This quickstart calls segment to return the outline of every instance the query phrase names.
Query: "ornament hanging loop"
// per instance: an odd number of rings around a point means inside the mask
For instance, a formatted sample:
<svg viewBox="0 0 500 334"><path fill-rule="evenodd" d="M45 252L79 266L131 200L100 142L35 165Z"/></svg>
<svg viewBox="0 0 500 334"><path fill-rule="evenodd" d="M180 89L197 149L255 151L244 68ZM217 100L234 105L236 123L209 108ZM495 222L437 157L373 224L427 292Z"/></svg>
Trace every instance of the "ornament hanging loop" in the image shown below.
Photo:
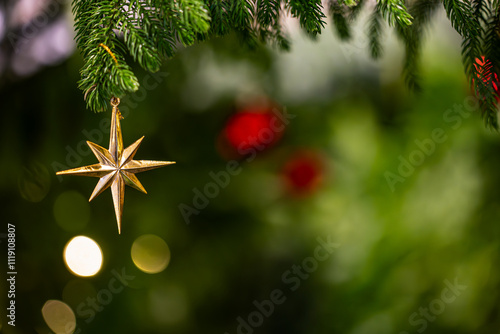
<svg viewBox="0 0 500 334"><path fill-rule="evenodd" d="M120 99L116 97L112 97L110 101L110 104L114 107L112 108L116 108L120 103Z"/></svg>
<svg viewBox="0 0 500 334"><path fill-rule="evenodd" d="M119 112L118 106L120 103L120 99L116 97L112 97L110 101L110 105L111 104L113 108L113 112L116 112L119 119L123 119L123 115L122 117L120 110Z"/></svg>

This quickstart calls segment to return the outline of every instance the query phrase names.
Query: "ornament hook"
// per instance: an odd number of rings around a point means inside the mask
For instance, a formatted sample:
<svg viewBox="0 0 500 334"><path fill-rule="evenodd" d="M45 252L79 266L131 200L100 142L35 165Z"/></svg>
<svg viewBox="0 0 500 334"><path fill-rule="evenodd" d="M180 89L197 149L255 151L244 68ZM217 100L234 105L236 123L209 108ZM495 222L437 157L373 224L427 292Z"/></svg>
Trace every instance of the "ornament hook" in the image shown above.
<svg viewBox="0 0 500 334"><path fill-rule="evenodd" d="M115 109L120 103L120 99L116 97L112 97L110 101L110 103Z"/></svg>
<svg viewBox="0 0 500 334"><path fill-rule="evenodd" d="M120 99L116 97L113 96L110 101L110 105L111 104L113 108L113 112L116 112L119 119L123 119L123 117L119 109L118 110L118 106L120 103Z"/></svg>

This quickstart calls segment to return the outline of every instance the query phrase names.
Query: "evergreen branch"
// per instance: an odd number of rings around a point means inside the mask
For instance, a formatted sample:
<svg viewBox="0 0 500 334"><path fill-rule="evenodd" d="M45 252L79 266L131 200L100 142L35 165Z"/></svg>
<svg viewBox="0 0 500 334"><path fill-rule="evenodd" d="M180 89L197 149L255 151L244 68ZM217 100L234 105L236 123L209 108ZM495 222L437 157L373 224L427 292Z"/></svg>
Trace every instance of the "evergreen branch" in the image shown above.
<svg viewBox="0 0 500 334"><path fill-rule="evenodd" d="M77 45L81 50L84 58L84 62L79 83L79 88L86 92L88 106L95 111L105 110L112 96L121 96L127 92L132 92L138 90L138 81L124 60L123 55L116 51L116 45L120 43L114 31L115 23L120 16L119 1L81 1L73 0L73 12L75 16L76 36Z"/></svg>
<svg viewBox="0 0 500 334"><path fill-rule="evenodd" d="M371 55L374 59L378 59L383 53L383 48L380 42L380 38L382 34L382 25L383 19L379 11L376 8L372 13L369 19L369 27L368 31L369 45Z"/></svg>
<svg viewBox="0 0 500 334"><path fill-rule="evenodd" d="M482 40L484 37L485 32L481 23L485 20L484 16L485 4L483 0L475 1L469 7L465 7L465 9L471 11L466 13L468 17L464 23L473 27L473 29L469 29L467 26L463 25L460 30L464 32L462 35L463 36L462 49L462 59L465 71L471 84L473 79L478 77L479 73L477 72L476 59L483 53L482 44Z"/></svg>
<svg viewBox="0 0 500 334"><path fill-rule="evenodd" d="M73 12L75 17L76 41L84 59L79 86L85 93L87 105L94 110L105 110L112 96L120 97L138 89L138 81L125 60L125 55L130 54L135 62L147 70L154 72L160 68L162 59L171 57L175 54L178 41L186 46L211 37L236 33L245 44L255 46L260 41L264 43L271 42L283 49L288 49L290 45L281 25L281 18L286 11L299 20L300 25L312 38L320 34L326 22L321 0L86 0L73 0ZM370 54L377 59L382 53L381 37L383 33L383 20L395 28L405 47L405 56L403 74L408 87L418 90L419 86L420 58L425 29L438 4L442 2L452 26L462 37L462 59L465 71L472 89L478 95L482 114L487 125L497 128L498 124L496 115L500 98L499 94L500 84L498 77L500 70L500 0L412 0L407 10L404 0L377 0L375 8L368 21L368 31ZM351 35L351 26L366 2L362 0L329 0L327 4L334 26L341 39L349 39Z"/></svg>
<svg viewBox="0 0 500 334"><path fill-rule="evenodd" d="M484 31L483 54L491 63L493 72L498 74L500 69L500 11L496 5L492 2L491 6L485 6L485 10L484 17L489 18L484 21Z"/></svg>
<svg viewBox="0 0 500 334"><path fill-rule="evenodd" d="M324 18L326 18L325 14L322 11L322 7L321 0L287 0L285 3L285 7L288 9L292 16L298 18L301 26L310 36L315 37L320 33L325 24Z"/></svg>
<svg viewBox="0 0 500 334"><path fill-rule="evenodd" d="M359 4L355 1L357 0L337 0L334 2L339 3L337 4L341 6L344 5L349 7L353 7L358 5ZM359 1L360 2L363 0Z"/></svg>
<svg viewBox="0 0 500 334"><path fill-rule="evenodd" d="M420 61L422 49L422 41L424 37L425 27L430 21L431 17L437 8L438 8L439 2L435 0L418 0L413 2L409 8L409 13L414 19L411 26L398 26L397 29L398 36L402 39L405 45L405 57L403 69L403 76L408 87L415 91L421 91L420 80Z"/></svg>
<svg viewBox="0 0 500 334"><path fill-rule="evenodd" d="M330 1L329 11L332 18L333 25L335 29L341 40L347 40L351 38L350 26L349 25L348 20L346 16L348 11L345 5L340 4L339 1Z"/></svg>
<svg viewBox="0 0 500 334"><path fill-rule="evenodd" d="M233 0L230 10L231 16L231 27L236 30L236 31L242 39L242 41L251 47L255 47L257 44L257 37L252 25L253 25L255 13L255 7L253 3L249 0Z"/></svg>
<svg viewBox="0 0 500 334"><path fill-rule="evenodd" d="M145 30L149 32L150 37L154 42L161 57L167 58L172 57L175 53L176 48L175 41L166 18L163 14L162 9L163 0L150 0L150 8L142 6L142 10L148 13L141 12L141 16L145 18Z"/></svg>
<svg viewBox="0 0 500 334"><path fill-rule="evenodd" d="M352 22L356 19L364 5L365 1L363 0L353 1L355 0L329 0L329 5L328 9L332 19L333 26L336 32L339 36L341 40L348 40L352 37L351 34L351 26Z"/></svg>
<svg viewBox="0 0 500 334"><path fill-rule="evenodd" d="M395 26L396 24L402 27L408 26L412 24L412 16L408 12L406 8L403 0L377 0L377 6L382 16L386 19L390 26Z"/></svg>
<svg viewBox="0 0 500 334"><path fill-rule="evenodd" d="M232 26L237 29L244 30L251 30L251 24L253 20L254 12L254 7L251 1L247 0L233 0L230 9Z"/></svg>
<svg viewBox="0 0 500 334"><path fill-rule="evenodd" d="M279 0L257 0L256 5L256 18L261 28L261 30L266 28L270 26L273 26L279 23L279 18L281 9L281 5Z"/></svg>
<svg viewBox="0 0 500 334"><path fill-rule="evenodd" d="M210 19L209 12L202 1L198 0L178 0L176 1L170 1L163 6L164 11L164 15L167 15L173 31L178 41L185 45L191 45L197 40L197 34L204 34L210 29Z"/></svg>
<svg viewBox="0 0 500 334"><path fill-rule="evenodd" d="M152 26L149 15L155 9L149 1L130 0L126 6L121 6L121 11L120 20L118 24L121 33L123 33L125 43L130 53L137 62L145 69L152 72L158 71L161 64L161 59L154 40L148 33ZM147 6L148 10L143 7Z"/></svg>
<svg viewBox="0 0 500 334"><path fill-rule="evenodd" d="M347 18L351 21L354 21L358 16L362 9L363 9L366 2L365 0L358 0L358 2L351 6L349 6L350 10L349 17Z"/></svg>
<svg viewBox="0 0 500 334"><path fill-rule="evenodd" d="M82 53L84 60L79 86L85 93L87 105L95 111L106 110L109 99L113 96L120 97L127 93L136 91L139 86L137 79L125 61L124 56L127 52L144 68L149 71L154 72L160 68L162 56L171 58L175 53L175 38L186 45L193 44L199 33L204 33L208 30L210 18L203 2L198 0L183 0L167 2L160 0L100 0L96 1L84 0L73 0L73 12L75 16L76 42Z"/></svg>
<svg viewBox="0 0 500 334"><path fill-rule="evenodd" d="M209 2L208 6L212 20L212 22L209 33L216 36L223 36L227 34L231 31L231 19L230 15L231 9L231 5L228 1L224 0L213 0Z"/></svg>
<svg viewBox="0 0 500 334"><path fill-rule="evenodd" d="M486 125L498 130L498 121L497 116L498 108L498 104L500 100L499 91L500 84L498 74L500 73L499 69L500 59L500 15L498 5L493 2L475 1L479 2L474 4L476 6L475 15L479 15L481 26L482 47L474 61L474 65L469 71L471 84L479 99L480 110Z"/></svg>
<svg viewBox="0 0 500 334"><path fill-rule="evenodd" d="M472 88L478 98L481 113L487 126L498 129L497 110L498 112L498 82L497 77L500 52L498 48L499 38L495 31L498 26L498 1L472 0L474 1L444 0L443 3L448 16L454 28L463 37L462 46L462 60L467 77Z"/></svg>
<svg viewBox="0 0 500 334"><path fill-rule="evenodd" d="M282 30L280 22L281 12L281 0L257 0L256 5L256 20L259 28L259 36L262 42L269 40L275 43L280 49L289 50L289 43Z"/></svg>
<svg viewBox="0 0 500 334"><path fill-rule="evenodd" d="M469 34L477 34L477 30L478 28L470 14L472 13L472 7L470 1L454 0L443 0L443 4L448 17L454 29L462 36Z"/></svg>

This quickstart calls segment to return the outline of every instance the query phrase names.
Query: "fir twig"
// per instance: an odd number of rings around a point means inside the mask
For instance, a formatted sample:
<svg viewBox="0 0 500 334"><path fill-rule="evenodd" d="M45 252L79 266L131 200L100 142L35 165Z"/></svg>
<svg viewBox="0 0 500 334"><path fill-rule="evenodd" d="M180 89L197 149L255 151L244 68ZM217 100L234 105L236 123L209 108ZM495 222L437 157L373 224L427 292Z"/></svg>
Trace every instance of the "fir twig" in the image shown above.
<svg viewBox="0 0 500 334"><path fill-rule="evenodd" d="M379 11L376 8L372 13L369 19L369 31L368 29L369 46L371 55L374 59L378 59L382 55L383 51L383 47L381 44L380 39L383 33L382 28L382 17Z"/></svg>
<svg viewBox="0 0 500 334"><path fill-rule="evenodd" d="M321 33L322 28L324 28L325 22L324 20L326 17L322 10L321 0L287 0L285 3L285 7L289 10L292 16L298 18L301 26L310 36L315 37Z"/></svg>
<svg viewBox="0 0 500 334"><path fill-rule="evenodd" d="M298 19L301 27L312 38L318 37L324 27L326 18L321 0L73 0L73 11L75 18L76 40L84 60L79 86L83 91L88 107L96 111L105 110L112 95L118 97L137 90L139 86L138 80L125 60L126 55L131 55L133 60L146 70L153 72L159 69L163 59L174 56L178 45L182 44L187 46L212 37L236 33L244 43L253 47L259 42L275 44L282 49L289 49L290 43L280 23L286 13ZM489 126L498 128L497 115L500 84L497 77L500 72L500 0L377 0L368 22L368 37L371 55L376 59L382 54L383 46L381 42L386 22L388 26L394 27L405 46L405 55L403 73L408 86L415 90L419 89L420 57L425 28L431 21L432 14L441 2L452 25L462 37L462 56L465 73L473 90L478 97L484 119ZM367 0L328 0L327 5L335 28L341 39L349 39L352 35L351 27Z"/></svg>
<svg viewBox="0 0 500 334"><path fill-rule="evenodd" d="M397 30L398 34L402 39L405 45L405 58L403 68L403 73L405 81L408 87L415 91L421 91L420 78L420 61L422 49L422 44L424 37L425 27L430 21L432 15L438 7L439 2L435 0L416 0L409 8L409 13L414 19L411 26L398 26Z"/></svg>

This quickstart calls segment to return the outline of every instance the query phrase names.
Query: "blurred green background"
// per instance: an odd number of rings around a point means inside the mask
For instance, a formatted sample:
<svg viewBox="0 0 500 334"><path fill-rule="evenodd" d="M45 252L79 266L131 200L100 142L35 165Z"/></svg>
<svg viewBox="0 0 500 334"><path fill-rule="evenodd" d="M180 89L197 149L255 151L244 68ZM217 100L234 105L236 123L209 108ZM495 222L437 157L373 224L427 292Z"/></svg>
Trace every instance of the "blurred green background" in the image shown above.
<svg viewBox="0 0 500 334"><path fill-rule="evenodd" d="M342 45L329 26L316 42L301 34L292 20L287 27L293 41L292 52L281 53L269 48L248 51L233 36L183 49L154 76L135 67L142 90L123 99L120 106L125 146L146 135L135 159L175 160L178 164L138 175L149 195L126 188L122 235L118 233L109 189L90 203L88 199L98 179L72 176L56 177L54 172L97 162L85 143L88 139L107 148L110 110L96 115L86 109L77 86L81 57L61 31L71 31L71 17L65 12L53 16L17 49L3 30L0 86L1 134L0 194L2 213L0 234L3 254L6 250L7 223L16 225L16 327L10 327L4 314L0 320L2 333L52 333L41 311L47 300L64 301L76 317L76 333L350 333L354 334L459 333L500 333L499 225L500 145L498 134L484 128L467 85L460 59L460 41L441 12L427 38L421 63L422 94L409 93L401 77L402 49L387 30L385 56L378 62L369 60L362 22L353 41ZM194 195L212 181L211 173L226 171L229 158L221 141L230 116L264 100L294 116L274 146L259 151L255 159L238 159L241 171L186 222L179 206L193 206ZM89 236L101 246L104 264L96 276L79 278L67 269L63 256L64 246L76 235ZM146 234L156 235L168 244L171 259L166 269L154 275L141 271L130 258L133 241ZM306 192L285 172L293 159L300 159L318 182ZM336 244L333 252L318 257L317 247L328 240ZM120 272L131 278L114 292L110 286ZM1 280L0 304L8 305L6 279ZM21 25L10 27L21 37ZM66 30L52 28L58 24Z"/></svg>

